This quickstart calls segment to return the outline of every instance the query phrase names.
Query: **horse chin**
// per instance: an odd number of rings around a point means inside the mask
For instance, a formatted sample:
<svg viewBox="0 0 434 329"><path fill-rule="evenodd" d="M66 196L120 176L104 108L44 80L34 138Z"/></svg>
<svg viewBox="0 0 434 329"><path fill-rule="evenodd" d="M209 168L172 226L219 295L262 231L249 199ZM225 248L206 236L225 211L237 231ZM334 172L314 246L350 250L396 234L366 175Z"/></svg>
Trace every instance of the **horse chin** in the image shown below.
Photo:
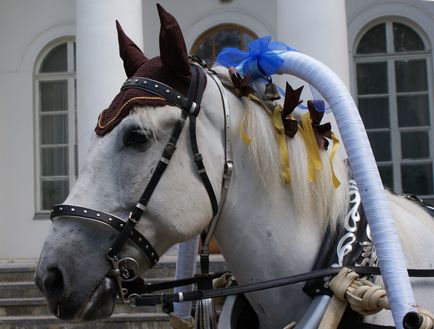
<svg viewBox="0 0 434 329"><path fill-rule="evenodd" d="M101 283L97 286L93 292L77 312L71 311L72 308L61 304L50 305L51 310L58 318L72 322L80 322L100 320L107 318L112 315L116 301L117 291L115 282L109 278L104 278Z"/></svg>

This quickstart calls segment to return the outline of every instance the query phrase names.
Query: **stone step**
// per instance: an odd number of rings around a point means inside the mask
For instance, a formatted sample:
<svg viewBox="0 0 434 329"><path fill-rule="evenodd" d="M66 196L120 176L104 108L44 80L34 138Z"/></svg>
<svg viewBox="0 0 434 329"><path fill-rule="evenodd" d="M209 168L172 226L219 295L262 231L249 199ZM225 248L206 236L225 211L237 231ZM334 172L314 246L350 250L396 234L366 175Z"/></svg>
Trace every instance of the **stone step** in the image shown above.
<svg viewBox="0 0 434 329"><path fill-rule="evenodd" d="M49 315L50 313L46 301L43 297L36 297L34 298L6 298L0 299L0 317L9 316L16 316L27 315L25 316L34 315Z"/></svg>
<svg viewBox="0 0 434 329"><path fill-rule="evenodd" d="M167 315L161 312L161 306L153 307L142 307L134 309L120 302L116 304L114 314L108 319L103 321L80 324L73 324L62 321L51 315L44 299L32 280L36 266L36 261L12 262L0 260L0 329L84 329L88 328L97 329L165 329L169 328ZM163 256L157 265L146 273L146 282L156 282L170 280L175 276L176 262L176 255ZM220 255L210 255L210 271L216 272L225 271L224 258Z"/></svg>
<svg viewBox="0 0 434 329"><path fill-rule="evenodd" d="M0 282L0 300L4 299L21 298L28 298L43 297L42 291L41 293L34 282ZM164 282L174 280L174 278L164 277L166 278L150 278L146 280L146 283L151 283Z"/></svg>
<svg viewBox="0 0 434 329"><path fill-rule="evenodd" d="M24 262L0 262L0 282L24 282L33 281L34 274L37 262L36 259ZM162 256L159 262L151 269L146 272L146 278L156 278L175 277L176 265L176 256L172 256ZM219 255L210 255L210 271L222 271L225 269L223 256Z"/></svg>
<svg viewBox="0 0 434 329"><path fill-rule="evenodd" d="M9 265L0 265L0 282L14 282L33 281L36 267L36 264L30 264L27 266L20 266L16 267ZM174 277L175 275L176 263L174 263L170 260L166 260L159 263L153 268L147 271L145 275L149 278L168 277Z"/></svg>
<svg viewBox="0 0 434 329"><path fill-rule="evenodd" d="M47 305L45 298L41 297L36 297L34 298L8 298L0 299L0 317L5 316L11 316L50 315L52 314ZM138 309L142 313L158 313L162 312L161 306L152 306L140 307L140 309L131 308L128 304L123 303L119 300L115 305L114 314L119 313L137 313Z"/></svg>
<svg viewBox="0 0 434 329"><path fill-rule="evenodd" d="M17 281L21 282L28 281L33 281L34 274L35 272L36 264L22 264L18 265L13 263L1 264L0 262L0 282L13 282Z"/></svg>
<svg viewBox="0 0 434 329"><path fill-rule="evenodd" d="M42 293L39 290L36 286L34 282L0 282L0 299L13 298L28 298L43 297Z"/></svg>
<svg viewBox="0 0 434 329"><path fill-rule="evenodd" d="M53 316L14 316L0 317L0 329L84 329L165 329L169 328L167 315L163 313L146 313L142 314L138 313L132 314L116 314L108 319L102 321L85 323L68 323L58 319Z"/></svg>

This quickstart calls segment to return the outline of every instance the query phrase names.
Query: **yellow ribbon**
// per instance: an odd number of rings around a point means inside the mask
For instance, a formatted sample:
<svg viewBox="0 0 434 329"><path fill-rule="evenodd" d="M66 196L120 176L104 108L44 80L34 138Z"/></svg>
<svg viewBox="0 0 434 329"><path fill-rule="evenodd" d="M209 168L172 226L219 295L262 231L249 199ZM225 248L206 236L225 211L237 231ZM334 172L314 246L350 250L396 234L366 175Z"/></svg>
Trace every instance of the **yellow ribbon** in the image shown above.
<svg viewBox="0 0 434 329"><path fill-rule="evenodd" d="M245 144L249 145L251 143L251 139L245 129L245 125L248 115L248 111L245 111L245 112L242 118L240 126L240 133L241 137Z"/></svg>
<svg viewBox="0 0 434 329"><path fill-rule="evenodd" d="M250 137L246 131L246 127L245 126L248 116L248 109L244 114L241 121L240 128L240 133L241 137L245 144L249 145L251 142L252 141ZM252 94L248 94L247 97L252 101L260 105L262 104L261 101L256 95Z"/></svg>
<svg viewBox="0 0 434 329"><path fill-rule="evenodd" d="M341 184L335 173L333 165L333 161L336 154L336 152L340 142L339 141L337 137L335 136L333 132L331 134L333 144L330 157L330 163L332 174L332 179L335 189L337 189L340 185Z"/></svg>
<svg viewBox="0 0 434 329"><path fill-rule="evenodd" d="M275 136L279 151L280 156L281 174L281 178L284 183L289 184L291 179L290 180L289 159L289 155L286 141L286 137L281 113L283 108L279 105L276 105L270 115L271 120L275 129Z"/></svg>
<svg viewBox="0 0 434 329"><path fill-rule="evenodd" d="M305 144L307 153L308 161L308 178L309 182L314 182L316 178L316 171L322 169L322 162L320 157L318 145L316 139L316 137L311 124L310 113L305 113L307 114L303 115L301 120L302 126L300 130L302 134Z"/></svg>

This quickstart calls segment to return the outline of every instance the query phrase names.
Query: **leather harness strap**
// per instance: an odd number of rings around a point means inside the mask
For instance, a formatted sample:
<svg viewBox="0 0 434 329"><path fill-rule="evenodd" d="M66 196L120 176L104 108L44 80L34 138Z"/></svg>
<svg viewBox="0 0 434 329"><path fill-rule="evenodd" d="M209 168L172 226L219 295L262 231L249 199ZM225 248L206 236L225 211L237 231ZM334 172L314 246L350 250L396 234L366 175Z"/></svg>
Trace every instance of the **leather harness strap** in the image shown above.
<svg viewBox="0 0 434 329"><path fill-rule="evenodd" d="M343 267L334 267L332 268L320 269L305 273L295 275L261 282L215 289L210 290L206 289L200 289L183 293L167 294L163 293L159 294L142 294L144 295L133 294L129 296L129 301L132 306L150 306L160 304L165 304L175 302L199 300L209 298L222 297L257 291L284 286L318 278L336 275ZM350 269L359 274L366 275L381 275L380 268L374 267L346 266ZM408 273L410 277L434 277L434 269L408 269ZM150 285L147 290L151 291ZM157 287L161 289L161 284Z"/></svg>
<svg viewBox="0 0 434 329"><path fill-rule="evenodd" d="M128 219L124 230L121 232L108 252L108 257L112 258L119 254L134 227L146 210L147 205L157 185L165 171L176 149L176 144L185 125L187 116L191 119L196 117L200 110L200 104L206 84L206 78L204 73L196 65L192 65L191 70L192 75L191 82L187 96L182 96L180 93L166 85L150 79L140 78L133 77L126 82L122 88L140 88L165 97L176 105L182 109L182 114L171 134L169 142L165 146L162 156L150 180L138 202ZM210 197L212 206L215 198L214 191L205 185L205 187ZM196 134L192 135L190 130L190 139L196 139ZM150 259L150 266L153 266L157 262ZM206 175L206 170L204 173L199 172L200 176Z"/></svg>

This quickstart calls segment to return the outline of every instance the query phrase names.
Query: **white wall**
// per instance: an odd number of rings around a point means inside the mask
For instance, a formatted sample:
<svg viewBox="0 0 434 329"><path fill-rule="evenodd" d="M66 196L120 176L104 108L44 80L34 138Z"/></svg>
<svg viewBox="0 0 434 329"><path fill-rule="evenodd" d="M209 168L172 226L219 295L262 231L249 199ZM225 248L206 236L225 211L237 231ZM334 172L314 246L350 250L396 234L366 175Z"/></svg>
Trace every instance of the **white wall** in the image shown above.
<svg viewBox="0 0 434 329"><path fill-rule="evenodd" d="M253 2L249 0L234 0L229 3L222 3L216 0L185 0L181 1L171 0L163 0L159 1L151 0L144 0L142 6L143 12L144 40L145 54L149 57L153 57L159 55L158 40L160 25L156 7L156 3L159 3L177 19L183 32L189 50L194 41L201 33L218 24L230 23L234 23L246 26L258 35L264 35L268 34L275 35L276 31L276 1L257 1Z"/></svg>
<svg viewBox="0 0 434 329"><path fill-rule="evenodd" d="M0 209L2 209L0 239L0 258L20 258L37 257L48 227L48 221L33 221L34 211L34 148L33 119L33 67L35 59L47 42L61 36L74 33L73 25L75 13L75 1L63 0L40 0L36 1L16 0L1 0L0 5L0 107L1 114L0 125Z"/></svg>

